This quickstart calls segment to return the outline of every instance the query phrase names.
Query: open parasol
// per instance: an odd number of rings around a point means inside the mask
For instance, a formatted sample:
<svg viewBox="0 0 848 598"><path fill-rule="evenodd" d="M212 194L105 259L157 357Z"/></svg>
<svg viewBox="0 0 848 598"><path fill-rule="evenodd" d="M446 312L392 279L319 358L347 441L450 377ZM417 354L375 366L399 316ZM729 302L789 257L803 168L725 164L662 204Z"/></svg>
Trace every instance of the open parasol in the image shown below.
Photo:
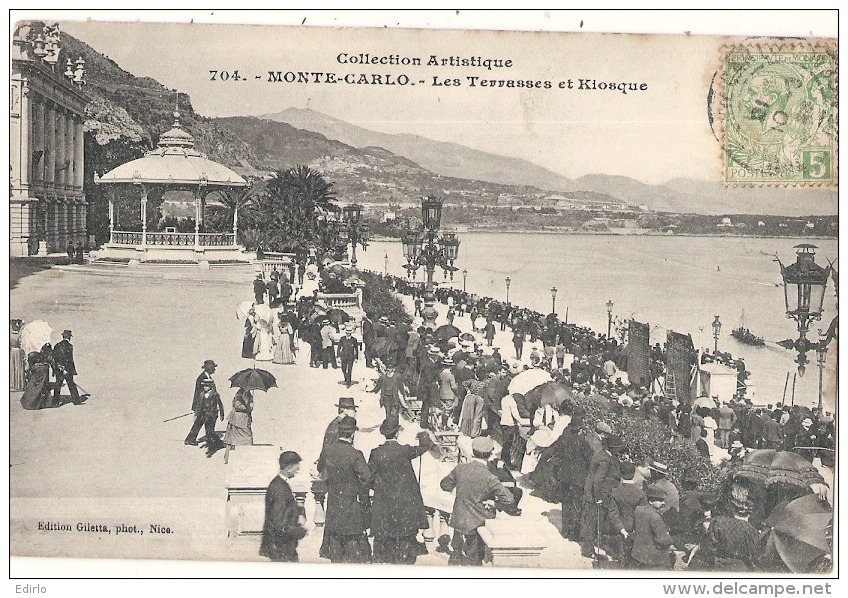
<svg viewBox="0 0 848 598"><path fill-rule="evenodd" d="M809 494L789 502L779 503L764 523L770 528L765 545L765 556L773 562L781 561L792 573L810 573L813 562L831 551L831 546L828 540L828 526L833 522L833 511L829 504L814 494Z"/></svg>
<svg viewBox="0 0 848 598"><path fill-rule="evenodd" d="M824 479L812 464L796 453L787 451L779 451L771 449L761 449L750 451L744 458L742 464L736 473L736 477L764 484L766 487L776 484L786 484L806 488L814 484L824 484Z"/></svg>
<svg viewBox="0 0 848 598"><path fill-rule="evenodd" d="M433 337L438 340L446 340L460 336L461 332L456 326L447 324L437 327L433 333Z"/></svg>
<svg viewBox="0 0 848 598"><path fill-rule="evenodd" d="M696 398L692 402L692 406L696 408L699 407L706 407L710 409L716 408L715 401L709 397L704 396Z"/></svg>
<svg viewBox="0 0 848 598"><path fill-rule="evenodd" d="M552 381L550 374L544 370L535 368L523 371L514 377L510 383L508 389L508 393L516 393L524 395L539 386Z"/></svg>
<svg viewBox="0 0 848 598"><path fill-rule="evenodd" d="M21 330L20 335L20 346L26 355L30 353L40 351L44 345L51 343L51 336L54 331L46 322L40 320L36 320L26 324Z"/></svg>
<svg viewBox="0 0 848 598"><path fill-rule="evenodd" d="M263 320L269 323L273 321L274 313L272 309L266 304L257 304L254 308L256 315L258 319Z"/></svg>
<svg viewBox="0 0 848 598"><path fill-rule="evenodd" d="M232 387L236 387L248 390L257 390L266 391L272 387L277 387L276 379L273 374L263 369L249 368L238 372L229 378Z"/></svg>
<svg viewBox="0 0 848 598"><path fill-rule="evenodd" d="M334 308L329 310L326 314L334 324L341 324L346 322L350 320L351 316L345 311L341 309Z"/></svg>
<svg viewBox="0 0 848 598"><path fill-rule="evenodd" d="M566 400L573 399L573 394L571 390L560 382L552 381L538 386L525 394L525 399L532 404L543 407L549 405L556 407Z"/></svg>
<svg viewBox="0 0 848 598"><path fill-rule="evenodd" d="M255 306L253 301L243 301L238 305L236 312L237 318L244 319L248 314L251 308Z"/></svg>

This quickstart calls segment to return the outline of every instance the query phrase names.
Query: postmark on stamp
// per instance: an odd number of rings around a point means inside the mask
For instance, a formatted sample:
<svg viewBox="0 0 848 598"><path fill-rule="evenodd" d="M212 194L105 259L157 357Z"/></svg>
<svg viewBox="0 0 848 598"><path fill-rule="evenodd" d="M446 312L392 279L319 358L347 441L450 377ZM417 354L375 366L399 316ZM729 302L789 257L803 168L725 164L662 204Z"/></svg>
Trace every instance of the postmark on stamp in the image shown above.
<svg viewBox="0 0 848 598"><path fill-rule="evenodd" d="M837 55L835 49L826 44L796 46L783 43L774 45L760 44L725 48L722 64L722 92L718 98L724 160L724 182L729 185L750 184L761 186L828 186L837 184L837 154L838 148L837 125Z"/></svg>

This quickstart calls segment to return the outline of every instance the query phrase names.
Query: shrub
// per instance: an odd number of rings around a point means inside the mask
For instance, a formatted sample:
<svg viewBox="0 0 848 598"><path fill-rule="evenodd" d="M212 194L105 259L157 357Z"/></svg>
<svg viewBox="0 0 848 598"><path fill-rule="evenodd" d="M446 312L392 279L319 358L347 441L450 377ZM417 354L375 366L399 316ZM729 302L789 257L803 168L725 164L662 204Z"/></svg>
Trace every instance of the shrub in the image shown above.
<svg viewBox="0 0 848 598"><path fill-rule="evenodd" d="M586 423L591 426L601 419L612 428L613 432L621 436L625 448L623 452L627 453L632 461L638 465L646 458L652 458L669 466L669 477L679 487L685 471L696 471L699 477L699 489L709 491L718 491L722 483L723 473L710 462L699 454L693 444L673 432L668 426L656 419L645 419L639 415L625 413L619 414L612 411L607 400L596 396L576 398L574 402L586 410Z"/></svg>

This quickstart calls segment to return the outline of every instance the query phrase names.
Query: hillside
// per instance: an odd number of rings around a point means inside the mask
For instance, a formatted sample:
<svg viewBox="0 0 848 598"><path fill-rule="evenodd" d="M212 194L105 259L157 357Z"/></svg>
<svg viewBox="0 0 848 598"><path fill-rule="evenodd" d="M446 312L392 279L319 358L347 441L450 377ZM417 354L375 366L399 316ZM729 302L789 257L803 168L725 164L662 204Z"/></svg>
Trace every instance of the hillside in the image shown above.
<svg viewBox="0 0 848 598"><path fill-rule="evenodd" d="M387 134L366 129L322 113L308 109L288 108L278 113L262 115L260 118L287 123L298 128L319 133L327 137L357 148L377 146L404 157L441 176L478 180L513 186L529 186L557 192L577 190L574 181L528 161L481 151L458 144L433 140L418 135L404 134Z"/></svg>

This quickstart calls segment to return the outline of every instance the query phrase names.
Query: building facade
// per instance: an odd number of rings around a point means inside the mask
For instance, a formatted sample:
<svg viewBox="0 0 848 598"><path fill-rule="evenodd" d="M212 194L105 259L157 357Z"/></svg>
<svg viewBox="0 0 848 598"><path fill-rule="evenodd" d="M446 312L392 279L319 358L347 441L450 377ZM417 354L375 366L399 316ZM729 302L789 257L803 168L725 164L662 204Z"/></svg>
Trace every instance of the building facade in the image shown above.
<svg viewBox="0 0 848 598"><path fill-rule="evenodd" d="M87 99L81 88L84 82L84 62L80 59L72 63L60 49L58 26L33 23L20 23L13 36L10 107L10 256L23 256L65 251L68 243L87 243L86 211L87 205L83 188L84 138L84 112Z"/></svg>

